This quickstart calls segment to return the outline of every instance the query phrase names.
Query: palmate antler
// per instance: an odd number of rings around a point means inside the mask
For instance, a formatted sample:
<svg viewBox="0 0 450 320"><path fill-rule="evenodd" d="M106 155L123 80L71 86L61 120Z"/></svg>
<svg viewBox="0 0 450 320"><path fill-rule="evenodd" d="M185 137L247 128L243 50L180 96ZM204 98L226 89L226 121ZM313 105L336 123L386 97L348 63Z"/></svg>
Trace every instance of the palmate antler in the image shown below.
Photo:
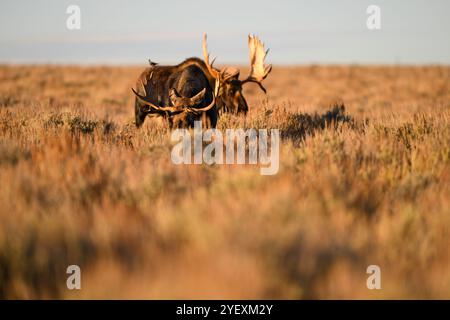
<svg viewBox="0 0 450 320"><path fill-rule="evenodd" d="M272 69L272 65L265 66L265 58L269 50L264 50L264 45L257 36L250 36L249 34L248 39L249 53L251 70L250 75L245 79L241 81L241 84L252 82L258 84L262 90L266 93L266 90L261 82L265 79ZM221 83L223 83L233 78L237 79L239 76L239 70L230 71L230 70L224 67L221 71L213 66L215 59L210 63L209 54L207 50L207 36L204 32L203 39L203 46L202 44L204 61L211 76Z"/></svg>
<svg viewBox="0 0 450 320"><path fill-rule="evenodd" d="M264 45L257 36L250 36L249 34L248 39L249 54L251 69L250 75L246 79L242 81L242 84L249 82L253 82L258 84L265 94L266 90L261 82L268 76L272 69L272 65L265 66L265 58L270 49L265 50Z"/></svg>

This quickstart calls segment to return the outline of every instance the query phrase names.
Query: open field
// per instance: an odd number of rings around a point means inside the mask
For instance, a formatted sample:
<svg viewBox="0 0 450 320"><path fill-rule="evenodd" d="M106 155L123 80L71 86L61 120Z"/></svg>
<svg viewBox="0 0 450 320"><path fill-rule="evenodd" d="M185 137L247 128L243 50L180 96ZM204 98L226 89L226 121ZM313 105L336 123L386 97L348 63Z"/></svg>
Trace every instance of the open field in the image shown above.
<svg viewBox="0 0 450 320"><path fill-rule="evenodd" d="M412 298L450 298L450 67L391 67L339 66L275 67L265 82L269 94L266 98L255 85L245 90L250 109L247 118L224 115L219 121L219 128L280 128L282 136L279 174L261 177L258 166L243 165L172 165L170 131L161 122L149 121L138 131L134 126L134 99L130 90L143 67L0 66L0 298ZM82 291L66 289L66 267L71 264L80 265L82 272ZM373 264L380 265L382 274L382 290L368 290L366 268ZM344 103L345 110L332 107Z"/></svg>

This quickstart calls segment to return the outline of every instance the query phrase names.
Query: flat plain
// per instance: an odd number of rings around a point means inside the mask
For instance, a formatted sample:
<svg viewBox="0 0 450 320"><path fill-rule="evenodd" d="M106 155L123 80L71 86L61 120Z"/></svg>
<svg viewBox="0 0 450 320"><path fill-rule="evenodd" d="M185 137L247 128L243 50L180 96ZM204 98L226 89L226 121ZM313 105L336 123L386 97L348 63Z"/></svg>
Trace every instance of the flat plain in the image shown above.
<svg viewBox="0 0 450 320"><path fill-rule="evenodd" d="M276 66L265 81L267 96L250 84L244 91L251 109L247 117L223 114L217 128L278 128L281 133L279 174L263 177L256 165L174 165L170 159L171 146L170 131L162 121L147 120L140 130L134 127L134 98L130 89L144 66L2 66L0 74L0 298L179 298L235 298L336 299L347 298L450 298L450 66ZM66 267L73 264L81 267L82 290L67 290ZM381 290L369 290L366 285L368 265L378 265L381 269Z"/></svg>

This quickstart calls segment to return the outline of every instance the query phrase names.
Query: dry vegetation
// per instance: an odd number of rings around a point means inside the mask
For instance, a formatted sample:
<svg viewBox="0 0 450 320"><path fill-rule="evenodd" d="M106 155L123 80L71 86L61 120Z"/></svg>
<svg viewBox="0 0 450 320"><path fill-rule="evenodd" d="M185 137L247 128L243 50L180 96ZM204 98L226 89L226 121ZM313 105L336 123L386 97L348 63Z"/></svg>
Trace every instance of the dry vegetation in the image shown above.
<svg viewBox="0 0 450 320"><path fill-rule="evenodd" d="M104 67L0 66L0 298L450 298L450 67L324 67L320 66L275 68L266 82L269 93L267 99L253 86L246 91L251 110L247 119L223 116L218 124L221 129L236 127L281 128L280 172L274 176L261 176L257 166L176 166L171 163L169 132L161 123L148 121L140 131L133 127L133 103L130 89L141 69L136 67ZM77 263L82 269L82 291L66 290L66 266ZM367 290L366 285L366 267L372 264L380 265L382 272L382 290ZM345 110L332 105L345 103Z"/></svg>

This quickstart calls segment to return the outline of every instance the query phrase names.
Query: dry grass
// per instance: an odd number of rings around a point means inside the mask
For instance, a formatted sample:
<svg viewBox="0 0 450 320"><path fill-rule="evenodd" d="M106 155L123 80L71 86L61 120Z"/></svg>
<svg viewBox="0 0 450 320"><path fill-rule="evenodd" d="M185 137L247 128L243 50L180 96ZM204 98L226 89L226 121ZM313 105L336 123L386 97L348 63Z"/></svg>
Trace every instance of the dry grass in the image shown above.
<svg viewBox="0 0 450 320"><path fill-rule="evenodd" d="M163 124L150 121L140 130L134 129L131 87L141 68L100 67L0 66L0 298L450 298L450 67L401 67L323 66L276 68L267 80L269 95L266 100L255 86L246 90L251 111L247 119L225 116L220 119L219 128L248 127L282 129L280 172L274 176L261 176L257 166L174 166L170 160L170 134ZM82 291L66 290L66 266L77 263L82 269ZM367 290L365 269L372 264L380 265L382 272L382 290Z"/></svg>

